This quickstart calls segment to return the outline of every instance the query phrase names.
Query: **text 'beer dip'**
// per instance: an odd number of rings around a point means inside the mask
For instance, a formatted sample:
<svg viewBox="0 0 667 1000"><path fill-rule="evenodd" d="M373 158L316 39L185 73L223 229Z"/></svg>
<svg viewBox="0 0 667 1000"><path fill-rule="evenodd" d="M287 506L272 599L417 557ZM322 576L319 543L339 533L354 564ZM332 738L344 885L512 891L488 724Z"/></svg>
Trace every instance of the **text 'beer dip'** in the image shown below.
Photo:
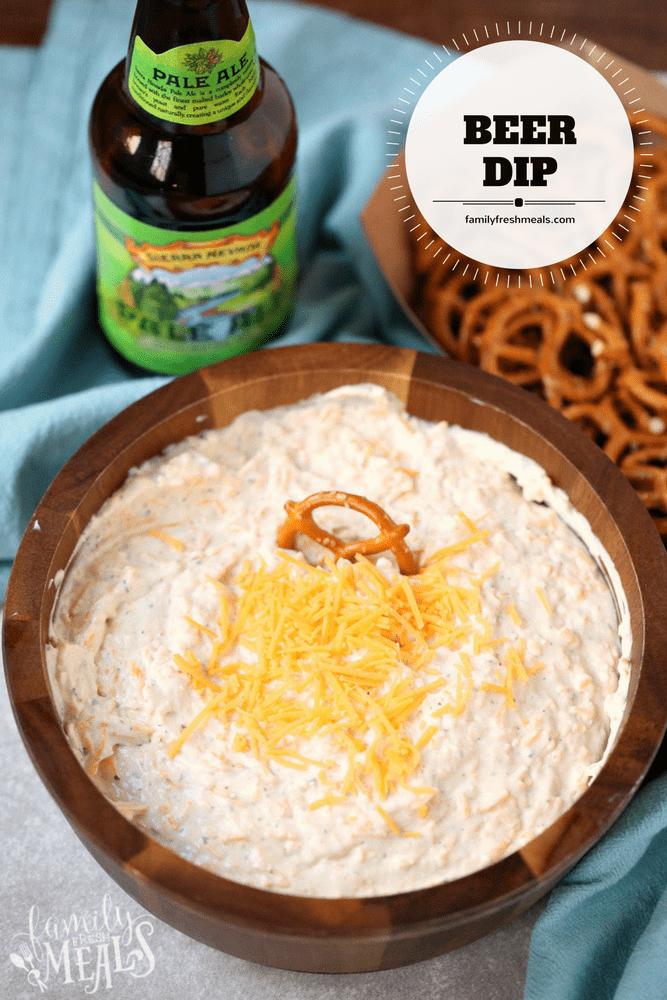
<svg viewBox="0 0 667 1000"><path fill-rule="evenodd" d="M614 581L614 568L585 522L536 464L482 434L408 416L398 401L377 385L345 386L296 405L242 415L228 427L187 439L136 469L90 522L60 585L46 654L51 680L68 739L87 773L121 813L152 837L195 863L240 883L304 896L359 897L398 893L455 879L499 860L532 839L575 802L600 768L620 722L626 696L630 637L619 583L615 601L596 561ZM276 533L285 520L284 503L327 490L351 492L378 502L396 523L411 526L406 542L419 559L419 573L401 576L391 554L336 561L308 538L294 550L277 550ZM317 511L317 523L346 540L373 536L378 529L357 512L329 505Z"/></svg>

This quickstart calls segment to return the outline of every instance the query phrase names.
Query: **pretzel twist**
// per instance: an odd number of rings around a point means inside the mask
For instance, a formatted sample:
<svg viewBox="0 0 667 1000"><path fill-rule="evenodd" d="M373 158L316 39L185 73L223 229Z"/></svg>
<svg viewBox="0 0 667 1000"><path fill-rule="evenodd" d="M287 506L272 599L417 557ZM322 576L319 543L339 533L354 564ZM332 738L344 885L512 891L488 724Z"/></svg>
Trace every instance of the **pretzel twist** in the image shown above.
<svg viewBox="0 0 667 1000"><path fill-rule="evenodd" d="M599 401L587 401L570 404L562 408L562 413L576 424L603 449L612 461L619 463L624 456L641 444L649 444L655 441L655 435L649 432L643 433L643 426L639 421L638 407L633 406L631 401L618 392L607 395Z"/></svg>
<svg viewBox="0 0 667 1000"><path fill-rule="evenodd" d="M620 467L629 480L652 515L655 524L659 532L663 535L667 534L667 475L666 440L664 436L661 442L640 447L628 454L620 463Z"/></svg>
<svg viewBox="0 0 667 1000"><path fill-rule="evenodd" d="M330 550L336 558L343 558L353 561L357 554L368 555L390 550L394 553L400 570L405 576L417 573L419 568L417 558L404 540L410 529L408 524L397 525L380 506L364 497L340 491L323 491L311 495L299 502L289 501L284 505L288 516L277 532L277 545L282 548L294 548L296 534L302 533ZM379 534L374 537L346 544L338 536L323 529L313 520L312 511L322 506L339 506L358 511L373 521L379 529Z"/></svg>
<svg viewBox="0 0 667 1000"><path fill-rule="evenodd" d="M420 225L410 230L415 278L414 307L435 341L449 354L536 393L575 422L616 462L635 487L667 544L667 122L644 111L641 130L654 133L650 164L636 132L633 180L625 202L610 225L590 247L552 267L523 270L505 277L482 265L468 264L429 229L428 223L417 214ZM641 210L633 204L635 183L641 188Z"/></svg>

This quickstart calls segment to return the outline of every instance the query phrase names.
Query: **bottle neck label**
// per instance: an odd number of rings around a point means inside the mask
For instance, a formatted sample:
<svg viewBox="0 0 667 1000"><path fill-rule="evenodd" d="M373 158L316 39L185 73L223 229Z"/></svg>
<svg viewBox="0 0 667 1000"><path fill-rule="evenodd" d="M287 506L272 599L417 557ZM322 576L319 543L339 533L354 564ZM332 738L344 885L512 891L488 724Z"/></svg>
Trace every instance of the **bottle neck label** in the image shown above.
<svg viewBox="0 0 667 1000"><path fill-rule="evenodd" d="M161 53L154 53L137 34L134 42L128 76L128 86L131 95L140 107L159 119L188 126L209 124L230 116L242 108L254 94L259 83L260 69L252 23L248 20L248 26L241 40L217 40L178 46Z"/></svg>

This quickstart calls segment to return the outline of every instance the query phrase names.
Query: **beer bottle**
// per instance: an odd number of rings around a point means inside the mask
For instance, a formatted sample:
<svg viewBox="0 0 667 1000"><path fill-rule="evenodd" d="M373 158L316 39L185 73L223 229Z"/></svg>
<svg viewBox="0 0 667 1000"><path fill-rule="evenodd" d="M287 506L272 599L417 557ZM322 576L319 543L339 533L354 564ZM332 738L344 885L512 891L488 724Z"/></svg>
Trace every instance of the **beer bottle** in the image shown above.
<svg viewBox="0 0 667 1000"><path fill-rule="evenodd" d="M231 355L252 350L280 332L289 317L296 276L294 162L296 147L296 123L292 100L280 76L257 54L254 32L244 0L138 0L127 56L103 81L92 106L89 134L94 176L98 304L101 326L114 348L134 365L159 373L182 374Z"/></svg>

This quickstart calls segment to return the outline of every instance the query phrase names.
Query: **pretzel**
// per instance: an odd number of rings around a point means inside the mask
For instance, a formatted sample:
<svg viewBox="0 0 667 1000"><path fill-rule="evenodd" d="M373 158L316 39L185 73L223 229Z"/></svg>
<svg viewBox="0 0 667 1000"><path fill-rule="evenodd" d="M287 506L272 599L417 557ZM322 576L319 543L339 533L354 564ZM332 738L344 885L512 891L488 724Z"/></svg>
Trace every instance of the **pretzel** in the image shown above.
<svg viewBox="0 0 667 1000"><path fill-rule="evenodd" d="M606 355L604 335L602 328L591 329L581 316L573 315L568 309L555 325L552 336L546 339L539 352L539 364L545 397L553 406L560 407L567 401L571 402L599 399L611 383L613 375L613 364Z"/></svg>
<svg viewBox="0 0 667 1000"><path fill-rule="evenodd" d="M479 363L479 344L498 310L510 301L511 297L506 288L486 288L476 297L471 300L461 319L459 334L459 342L461 347L460 360L470 361Z"/></svg>
<svg viewBox="0 0 667 1000"><path fill-rule="evenodd" d="M471 301L478 302L480 287L471 278L460 274L441 287L435 280L431 282L426 292L432 305L429 316L429 323L432 327L441 331L441 341L448 352L462 360L470 361L474 359L469 351L470 343L470 336L461 336L464 317L468 314L468 306Z"/></svg>
<svg viewBox="0 0 667 1000"><path fill-rule="evenodd" d="M586 263L585 279L600 286L605 290L619 315L625 315L630 305L630 294L634 282L645 280L650 281L653 275L653 267L649 261L635 257L628 252L632 244L625 241L614 245L614 250L604 257ZM633 233L637 237L644 222L643 217L633 222ZM581 283L583 277L579 274L567 284ZM642 229L642 242L647 231ZM638 247L640 241L636 240Z"/></svg>
<svg viewBox="0 0 667 1000"><path fill-rule="evenodd" d="M661 374L635 369L628 369L618 376L619 393L625 401L627 406L633 410L638 428L645 432L661 435L667 431L667 381Z"/></svg>
<svg viewBox="0 0 667 1000"><path fill-rule="evenodd" d="M655 431L657 427L652 431L636 404L620 391L606 394L601 400L573 403L562 408L562 414L575 423L597 443L614 463L619 464L624 457L641 445L649 445L655 442Z"/></svg>
<svg viewBox="0 0 667 1000"><path fill-rule="evenodd" d="M654 268L664 268L667 263L667 254L665 248L667 237L667 207L663 204L667 199L667 178L662 177L661 182L662 190L654 192L652 200L649 204L652 208L652 216L650 228L642 235L641 246L642 255Z"/></svg>
<svg viewBox="0 0 667 1000"><path fill-rule="evenodd" d="M431 245L421 225L411 247L417 287L416 308L434 339L448 353L536 393L578 425L615 461L633 483L667 544L667 122L643 112L642 129L654 132L650 159L637 143L632 186L615 219L597 241L578 255L553 267L511 274L505 283L482 267L442 264L452 256L441 239ZM428 253L438 251L429 264Z"/></svg>
<svg viewBox="0 0 667 1000"><path fill-rule="evenodd" d="M285 505L287 519L277 532L277 545L282 548L294 548L296 534L302 533L330 550L336 559L343 558L353 561L357 554L365 555L374 554L389 550L394 553L400 570L405 576L417 573L419 568L417 558L403 540L411 528L407 524L397 525L380 506L364 497L340 491L324 491L310 495L300 502L288 501ZM322 506L339 506L358 511L372 520L380 530L378 536L346 544L340 538L317 525L312 516L312 510Z"/></svg>
<svg viewBox="0 0 667 1000"><path fill-rule="evenodd" d="M648 110L643 116L643 121L645 121L655 135L660 136L665 140L667 140L667 123L664 119L659 117ZM644 124L642 127L646 127Z"/></svg>
<svg viewBox="0 0 667 1000"><path fill-rule="evenodd" d="M628 314L630 340L635 356L642 367L650 363L651 358L650 353L652 339L651 316L654 308L653 303L653 292L649 281L637 281L632 284L630 292L630 298Z"/></svg>
<svg viewBox="0 0 667 1000"><path fill-rule="evenodd" d="M648 509L659 532L663 535L667 533L667 438L663 438L653 445L647 445L629 453L620 463L620 467Z"/></svg>
<svg viewBox="0 0 667 1000"><path fill-rule="evenodd" d="M559 406L565 398L579 400L599 397L609 383L611 365L601 353L595 357L591 347L599 342L598 330L591 330L584 321L579 306L574 302L545 289L536 289L521 295L518 291L489 315L484 333L478 337L480 361L485 369L523 386L539 390L551 404Z"/></svg>
<svg viewBox="0 0 667 1000"><path fill-rule="evenodd" d="M602 285L593 280L587 275L579 275L567 288L568 294L575 299L581 310L581 318L585 326L599 332L599 336L604 349L605 356L619 366L623 367L631 362L631 354L630 345L624 331L622 316L612 298Z"/></svg>
<svg viewBox="0 0 667 1000"><path fill-rule="evenodd" d="M512 332L507 331L498 336L490 336L484 339L483 345L480 351L480 363L484 370L500 376L513 383L530 389L539 390L541 377L536 361L535 347L527 346L521 343L513 343L514 338ZM521 340L521 331L518 331L517 339Z"/></svg>
<svg viewBox="0 0 667 1000"><path fill-rule="evenodd" d="M655 268L652 279L651 285L651 289L653 293L654 312L653 317L655 326L659 329L660 325L659 319L662 315L663 319L667 314L667 262Z"/></svg>

